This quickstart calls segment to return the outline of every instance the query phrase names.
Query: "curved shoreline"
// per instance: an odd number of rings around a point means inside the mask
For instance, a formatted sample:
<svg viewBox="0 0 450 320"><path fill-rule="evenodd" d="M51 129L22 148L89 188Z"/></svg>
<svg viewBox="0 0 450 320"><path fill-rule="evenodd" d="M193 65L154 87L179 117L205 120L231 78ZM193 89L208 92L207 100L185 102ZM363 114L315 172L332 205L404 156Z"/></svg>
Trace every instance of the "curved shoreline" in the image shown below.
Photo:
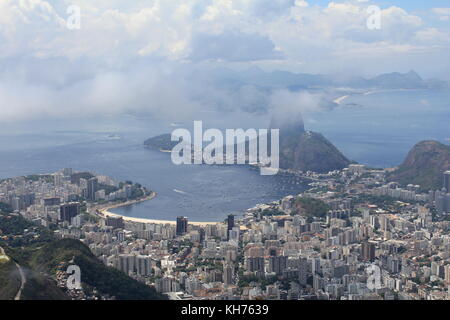
<svg viewBox="0 0 450 320"><path fill-rule="evenodd" d="M153 193L149 196L141 199L129 201L128 202L115 204L95 209L96 212L105 217L121 217L125 221L135 222L139 223L162 224L176 225L176 221L168 220L162 220L142 218L137 218L125 216L111 212L110 210L127 206L151 200L155 198L157 194L156 192L151 192ZM188 225L189 224L196 226L200 226L215 225L221 222L194 222L188 221Z"/></svg>

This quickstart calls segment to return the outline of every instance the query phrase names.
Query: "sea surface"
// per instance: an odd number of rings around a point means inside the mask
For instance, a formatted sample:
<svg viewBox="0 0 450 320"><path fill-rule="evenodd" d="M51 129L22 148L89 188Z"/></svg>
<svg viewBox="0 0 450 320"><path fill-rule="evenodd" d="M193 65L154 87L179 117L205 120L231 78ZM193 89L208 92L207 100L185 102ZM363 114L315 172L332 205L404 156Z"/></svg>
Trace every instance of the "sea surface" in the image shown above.
<svg viewBox="0 0 450 320"><path fill-rule="evenodd" d="M78 170L84 170L110 176L119 181L129 180L140 183L157 193L157 197L152 200L126 207L114 209L115 213L133 217L166 220L173 220L180 215L187 216L190 221L211 222L224 220L229 213L238 215L259 203L266 203L290 194L297 194L305 190L305 184L286 176L261 176L258 170L245 166L173 165L169 154L147 149L143 146L143 140L157 133L134 132L137 126L133 126L133 131L119 130L117 125L113 134L107 132L59 131L50 134L1 136L2 150L0 158L0 177L4 178L35 173L50 173L66 167ZM18 144L24 145L21 149Z"/></svg>
<svg viewBox="0 0 450 320"><path fill-rule="evenodd" d="M119 214L141 218L172 220L181 215L186 216L192 221L221 221L230 213L240 214L256 204L277 200L286 195L300 193L306 188L306 184L283 176L261 176L257 170L252 170L245 166L215 166L199 165L177 166L172 164L169 154L143 148L143 140L158 134L168 133L177 127L192 128L192 120L204 120L205 127L226 128L266 128L271 120L269 115L230 114L226 116L212 112L205 112L190 120L182 119L163 120L156 118L132 115L52 120L33 122L2 124L0 128L0 178L37 173L50 173L66 167L107 175L119 180L130 180L141 183L159 194L154 200L113 210ZM415 90L411 91L395 91L353 95L344 100L340 106L331 111L308 112L304 114L306 129L320 132L334 144L350 159L375 167L392 167L400 164L413 145L422 140L432 139L450 144L450 91Z"/></svg>

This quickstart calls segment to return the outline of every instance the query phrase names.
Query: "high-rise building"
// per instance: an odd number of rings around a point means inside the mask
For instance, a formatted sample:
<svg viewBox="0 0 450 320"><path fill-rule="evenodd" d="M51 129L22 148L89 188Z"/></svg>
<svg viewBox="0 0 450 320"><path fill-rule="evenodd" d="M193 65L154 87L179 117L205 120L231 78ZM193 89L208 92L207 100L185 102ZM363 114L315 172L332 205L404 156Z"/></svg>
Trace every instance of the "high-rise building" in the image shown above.
<svg viewBox="0 0 450 320"><path fill-rule="evenodd" d="M232 265L230 264L225 264L223 270L223 281L225 285L232 285L233 283L233 275L234 269Z"/></svg>
<svg viewBox="0 0 450 320"><path fill-rule="evenodd" d="M187 217L179 216L176 221L176 235L179 236L183 235L188 232L187 231L188 219Z"/></svg>
<svg viewBox="0 0 450 320"><path fill-rule="evenodd" d="M95 201L95 194L98 190L98 179L96 178L92 178L88 180L87 189L87 199L91 201Z"/></svg>
<svg viewBox="0 0 450 320"><path fill-rule="evenodd" d="M308 266L308 262L307 258L303 258L303 257L299 259L299 269L298 267L299 273L299 283L304 286L307 284Z"/></svg>
<svg viewBox="0 0 450 320"><path fill-rule="evenodd" d="M150 274L151 270L151 261L149 256L138 255L136 258L136 268L137 274L143 276L147 276Z"/></svg>
<svg viewBox="0 0 450 320"><path fill-rule="evenodd" d="M56 206L60 204L61 202L61 198L55 197L51 197L53 198L45 198L41 200L42 205L47 206Z"/></svg>
<svg viewBox="0 0 450 320"><path fill-rule="evenodd" d="M123 229L124 227L124 221L122 217L118 217L108 216L105 221L105 225L108 226L112 227L116 229L118 228Z"/></svg>
<svg viewBox="0 0 450 320"><path fill-rule="evenodd" d="M227 237L228 241L230 237L230 231L233 230L234 226L234 216L235 215L231 214L229 216L228 214L227 221Z"/></svg>
<svg viewBox="0 0 450 320"><path fill-rule="evenodd" d="M447 283L445 284L450 284L450 265L446 265L444 268L444 281Z"/></svg>
<svg viewBox="0 0 450 320"><path fill-rule="evenodd" d="M373 261L375 258L375 244L367 241L367 242L362 243L362 249L361 247L362 253L362 260L365 261Z"/></svg>
<svg viewBox="0 0 450 320"><path fill-rule="evenodd" d="M132 195L132 186L127 184L128 185L125 185L123 189L125 193L127 198L130 198Z"/></svg>
<svg viewBox="0 0 450 320"><path fill-rule="evenodd" d="M67 177L67 176L71 176L73 173L73 169L71 168L65 168L64 170L63 168L62 174Z"/></svg>
<svg viewBox="0 0 450 320"><path fill-rule="evenodd" d="M92 174L88 172L78 172L70 175L70 179L72 184L75 184L80 185L80 180L83 179L87 180L91 178L92 178Z"/></svg>
<svg viewBox="0 0 450 320"><path fill-rule="evenodd" d="M71 222L72 218L76 217L80 212L80 204L78 203L67 203L69 204L64 204L60 206L60 220L63 221Z"/></svg>
<svg viewBox="0 0 450 320"><path fill-rule="evenodd" d="M269 271L274 273L278 275L281 275L286 268L287 266L287 256L274 256L269 258Z"/></svg>
<svg viewBox="0 0 450 320"><path fill-rule="evenodd" d="M78 215L74 217L71 220L71 225L75 227L79 228L83 225L84 221L84 216L82 215Z"/></svg>
<svg viewBox="0 0 450 320"><path fill-rule="evenodd" d="M247 259L246 257L245 266L246 270L250 272L264 272L265 262L263 257L248 257Z"/></svg>
<svg viewBox="0 0 450 320"><path fill-rule="evenodd" d="M127 274L133 273L135 269L136 256L131 254L120 254L119 256L118 265L118 269L122 271Z"/></svg>
<svg viewBox="0 0 450 320"><path fill-rule="evenodd" d="M450 170L449 170L445 172L444 173L444 178L443 187L446 191L446 193L450 193Z"/></svg>
<svg viewBox="0 0 450 320"><path fill-rule="evenodd" d="M63 182L63 175L61 174L56 174L53 176L54 180L54 184L57 188L58 187L62 186Z"/></svg>

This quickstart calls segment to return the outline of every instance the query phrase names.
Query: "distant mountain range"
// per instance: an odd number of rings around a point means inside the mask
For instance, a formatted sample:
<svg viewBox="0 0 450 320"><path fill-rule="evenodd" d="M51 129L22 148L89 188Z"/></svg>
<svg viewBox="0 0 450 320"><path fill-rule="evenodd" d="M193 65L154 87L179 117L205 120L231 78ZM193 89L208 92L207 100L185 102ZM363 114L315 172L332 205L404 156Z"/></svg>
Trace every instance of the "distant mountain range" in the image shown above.
<svg viewBox="0 0 450 320"><path fill-rule="evenodd" d="M407 156L404 162L400 165L398 169L391 173L388 177L389 180L401 183L403 185L411 184L420 185L422 190L440 190L443 186L443 174L445 171L450 169L450 146L441 143L437 141L422 141L414 146Z"/></svg>
<svg viewBox="0 0 450 320"><path fill-rule="evenodd" d="M436 79L424 79L418 75L414 70L407 73L399 73L397 72L384 74L368 79L361 77L337 77L326 75L318 75L302 73L294 73L286 71L279 71L267 72L257 67L252 68L239 72L229 69L218 69L213 72L213 76L219 84L233 85L237 86L247 84L264 87L277 88L304 89L322 87L345 87L359 89L450 89L450 83Z"/></svg>

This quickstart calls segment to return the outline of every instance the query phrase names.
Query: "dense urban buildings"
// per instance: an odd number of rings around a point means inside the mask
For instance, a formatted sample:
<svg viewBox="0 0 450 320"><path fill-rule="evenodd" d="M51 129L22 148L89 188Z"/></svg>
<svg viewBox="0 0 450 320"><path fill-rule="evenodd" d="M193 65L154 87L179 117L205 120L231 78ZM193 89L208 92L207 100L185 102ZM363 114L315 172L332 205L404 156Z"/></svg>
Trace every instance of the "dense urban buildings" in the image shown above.
<svg viewBox="0 0 450 320"><path fill-rule="evenodd" d="M258 205L237 216L229 214L223 223L190 224L187 217L179 216L175 223L139 222L118 216L107 216L106 208L130 201L130 195L136 193L137 185L115 183L111 178L66 169L50 175L5 179L0 182L0 202L9 204L19 214L37 224L50 227L58 237L80 239L106 266L111 266L150 286L174 299L263 299L414 300L444 300L450 298L450 208L445 205L450 196L444 189L448 183L449 172L444 173L442 190L432 190L428 193L420 193L420 187L411 185L403 189L398 183L385 183L386 171L352 165L348 168L324 174L291 171L290 174L301 176L310 181L308 190L301 194L292 195L271 203ZM142 189L136 201L146 197L150 192ZM59 269L56 279L65 279L64 272ZM77 292L74 298L83 297Z"/></svg>

